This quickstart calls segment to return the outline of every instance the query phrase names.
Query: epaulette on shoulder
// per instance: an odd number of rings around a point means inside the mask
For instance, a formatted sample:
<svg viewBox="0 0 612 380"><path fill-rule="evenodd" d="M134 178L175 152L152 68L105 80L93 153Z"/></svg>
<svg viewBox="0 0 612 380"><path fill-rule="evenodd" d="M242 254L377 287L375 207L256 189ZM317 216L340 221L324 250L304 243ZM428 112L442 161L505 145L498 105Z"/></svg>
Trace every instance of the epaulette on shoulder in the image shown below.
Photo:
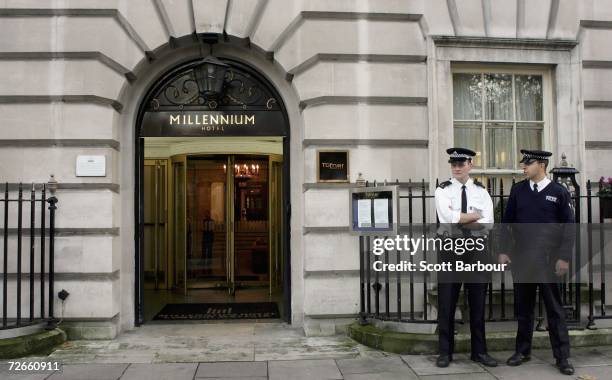
<svg viewBox="0 0 612 380"><path fill-rule="evenodd" d="M484 184L479 181L476 179L474 179L474 185L478 186L484 189L485 188Z"/></svg>
<svg viewBox="0 0 612 380"><path fill-rule="evenodd" d="M449 180L442 182L438 185L438 187L442 188L446 188L445 187L450 185L451 184L453 183Z"/></svg>

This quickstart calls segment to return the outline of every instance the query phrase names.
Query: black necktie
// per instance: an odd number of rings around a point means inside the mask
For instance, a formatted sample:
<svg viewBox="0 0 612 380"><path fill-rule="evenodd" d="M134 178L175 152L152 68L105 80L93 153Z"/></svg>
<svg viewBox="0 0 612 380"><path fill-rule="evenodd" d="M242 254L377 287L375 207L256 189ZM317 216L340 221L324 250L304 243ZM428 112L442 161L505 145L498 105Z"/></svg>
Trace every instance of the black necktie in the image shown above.
<svg viewBox="0 0 612 380"><path fill-rule="evenodd" d="M467 203L466 186L464 185L462 186L461 203L461 213L467 213Z"/></svg>
<svg viewBox="0 0 612 380"><path fill-rule="evenodd" d="M538 188L537 183L534 183L533 189L534 193L537 193L538 192Z"/></svg>

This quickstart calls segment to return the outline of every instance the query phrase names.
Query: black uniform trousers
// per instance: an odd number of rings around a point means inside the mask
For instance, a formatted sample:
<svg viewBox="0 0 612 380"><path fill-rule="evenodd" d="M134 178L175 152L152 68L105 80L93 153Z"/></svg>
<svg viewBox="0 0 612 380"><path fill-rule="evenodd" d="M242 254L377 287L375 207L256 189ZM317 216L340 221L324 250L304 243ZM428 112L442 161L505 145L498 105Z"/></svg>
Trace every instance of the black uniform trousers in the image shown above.
<svg viewBox="0 0 612 380"><path fill-rule="evenodd" d="M438 283L438 322L439 354L452 355L454 350L454 319L456 307L462 283ZM463 285L467 293L467 297L470 316L471 350L472 355L487 353L485 334L485 309L486 295L488 283L464 283Z"/></svg>
<svg viewBox="0 0 612 380"><path fill-rule="evenodd" d="M569 358L570 352L569 336L562 304L560 288L558 283L514 283L515 304L518 326L515 351L524 355L529 355L531 351L533 331L534 331L534 313L536 302L536 293L537 287L540 287L547 317L549 336L554 358L558 360Z"/></svg>

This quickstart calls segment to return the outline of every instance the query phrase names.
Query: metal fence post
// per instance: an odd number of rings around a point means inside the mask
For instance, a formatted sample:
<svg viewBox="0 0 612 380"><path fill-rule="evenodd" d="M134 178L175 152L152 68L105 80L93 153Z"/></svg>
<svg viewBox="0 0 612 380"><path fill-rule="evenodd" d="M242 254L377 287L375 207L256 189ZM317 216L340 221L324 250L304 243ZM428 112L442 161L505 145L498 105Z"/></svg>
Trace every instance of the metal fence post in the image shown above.
<svg viewBox="0 0 612 380"><path fill-rule="evenodd" d="M593 256L592 216L592 194L591 181L587 180L586 186L587 208L587 239L588 261L588 302L589 306L588 315L588 319L586 329L595 329L594 314L594 297L593 290L594 292L593 275L593 264L592 262Z"/></svg>
<svg viewBox="0 0 612 380"><path fill-rule="evenodd" d="M8 227L9 229L8 220L9 200L8 183L5 183L4 204L3 242L3 297L2 301L3 305L3 311L2 324L3 328L7 328L7 297L8 283L7 279L8 275Z"/></svg>
<svg viewBox="0 0 612 380"><path fill-rule="evenodd" d="M366 257L366 253L364 247L364 236L359 236L359 250L360 272L360 303L359 324L363 325L367 324L367 315L365 309L365 286L366 288L365 279L365 266L364 261Z"/></svg>
<svg viewBox="0 0 612 380"><path fill-rule="evenodd" d="M54 247L55 225L55 211L57 208L56 204L58 202L57 198L53 196L48 199L49 207L48 206L49 212L49 284L48 288L49 292L48 294L49 300L49 316L48 316L46 329L55 329L57 322L54 317Z"/></svg>
<svg viewBox="0 0 612 380"><path fill-rule="evenodd" d="M30 313L29 318L29 322L32 322L34 319L34 280L35 244L35 206L36 202L35 197L35 187L33 183L32 184L30 199L30 267L29 290L29 309Z"/></svg>

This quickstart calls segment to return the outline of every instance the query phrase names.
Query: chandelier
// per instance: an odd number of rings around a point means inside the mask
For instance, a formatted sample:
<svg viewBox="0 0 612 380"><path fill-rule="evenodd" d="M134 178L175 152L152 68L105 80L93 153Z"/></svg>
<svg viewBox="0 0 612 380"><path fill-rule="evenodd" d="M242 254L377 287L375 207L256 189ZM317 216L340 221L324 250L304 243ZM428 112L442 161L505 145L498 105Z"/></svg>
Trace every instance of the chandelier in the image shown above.
<svg viewBox="0 0 612 380"><path fill-rule="evenodd" d="M259 164L249 164L251 165L245 163L241 164L234 164L234 177L241 178L250 178L259 175ZM223 168L225 174L227 171L227 167L224 163Z"/></svg>

